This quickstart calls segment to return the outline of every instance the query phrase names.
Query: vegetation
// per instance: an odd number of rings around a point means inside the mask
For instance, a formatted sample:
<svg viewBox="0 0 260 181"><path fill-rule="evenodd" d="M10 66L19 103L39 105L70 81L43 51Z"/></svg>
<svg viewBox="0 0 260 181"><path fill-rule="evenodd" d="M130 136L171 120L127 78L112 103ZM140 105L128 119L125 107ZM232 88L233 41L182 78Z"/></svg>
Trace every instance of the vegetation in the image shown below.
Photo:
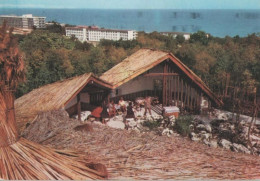
<svg viewBox="0 0 260 181"><path fill-rule="evenodd" d="M179 116L176 120L176 122L174 128L177 132L183 136L188 136L190 133L190 129L189 125L190 126L193 119L192 117L187 115L182 115L184 116Z"/></svg>
<svg viewBox="0 0 260 181"><path fill-rule="evenodd" d="M159 127L160 127L161 124L160 121L146 121L142 123L142 125L149 128L149 130L153 130Z"/></svg>
<svg viewBox="0 0 260 181"><path fill-rule="evenodd" d="M171 52L190 68L219 96L226 100L226 97L230 97L234 91L242 91L243 96L250 100L250 93L256 86L259 95L260 69L260 39L259 34L252 34L242 38L238 36L221 38L214 37L204 32L200 31L191 35L190 41L185 41L182 37L178 36L174 38L170 36L164 36L157 32L147 33L139 31L137 40L129 41L118 41L102 40L96 47L86 42L82 43L74 37L69 38L64 36L64 30L56 23L44 30L35 30L30 34L26 36L18 36L19 44L21 49L25 54L25 61L27 69L27 82L19 86L18 91L16 96L20 96L33 89L43 85L87 72L93 72L99 75L121 61L128 56L141 48L151 48L163 50Z"/></svg>

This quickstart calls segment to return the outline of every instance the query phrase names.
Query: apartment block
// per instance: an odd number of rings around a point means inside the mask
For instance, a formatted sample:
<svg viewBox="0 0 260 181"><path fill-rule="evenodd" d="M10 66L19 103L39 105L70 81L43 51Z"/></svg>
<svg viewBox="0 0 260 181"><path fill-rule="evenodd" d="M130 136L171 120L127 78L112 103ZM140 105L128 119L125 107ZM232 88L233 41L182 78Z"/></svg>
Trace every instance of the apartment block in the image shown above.
<svg viewBox="0 0 260 181"><path fill-rule="evenodd" d="M131 40L136 39L137 35L137 32L133 30L120 30L106 29L100 28L96 26L78 26L74 27L66 27L66 36L74 36L84 43L84 41L97 42L101 40L101 39L112 40L121 40L119 39L126 40Z"/></svg>
<svg viewBox="0 0 260 181"><path fill-rule="evenodd" d="M0 15L0 25L6 20L8 25L12 27L26 29L32 29L33 27L40 28L45 28L45 21L46 17L38 17L34 16L31 14L26 14L21 16L9 15Z"/></svg>

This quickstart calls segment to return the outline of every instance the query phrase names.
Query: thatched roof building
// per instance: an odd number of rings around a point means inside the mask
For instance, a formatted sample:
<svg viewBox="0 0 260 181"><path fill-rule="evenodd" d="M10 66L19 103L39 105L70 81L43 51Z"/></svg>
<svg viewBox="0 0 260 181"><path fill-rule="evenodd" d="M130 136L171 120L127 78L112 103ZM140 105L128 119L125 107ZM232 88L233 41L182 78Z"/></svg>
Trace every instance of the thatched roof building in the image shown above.
<svg viewBox="0 0 260 181"><path fill-rule="evenodd" d="M143 89L140 88L139 91L144 90L154 90L154 85L149 85L148 81L149 82L156 81L156 79L161 79L163 86L163 93L164 101L166 102L170 99L175 99L172 97L176 96L176 100L180 101L185 102L185 95L188 95L186 102L188 105L188 100L195 105L202 93L204 97L205 96L215 104L220 106L222 103L217 97L196 74L185 65L177 58L172 54L168 52L150 49L141 49L136 52L106 72L99 78L110 83L113 85L113 89L118 89L119 94L116 96L123 96L123 95L132 93L134 92L125 91L126 89L130 89L134 86L139 87L142 85Z"/></svg>
<svg viewBox="0 0 260 181"><path fill-rule="evenodd" d="M112 87L110 84L96 77L91 73L87 73L80 76L73 77L65 80L46 85L34 90L19 98L15 100L15 110L18 127L19 129L23 129L27 123L31 121L40 113L64 108L71 114L79 112L77 111L78 105L82 105L82 103L91 103L91 101L101 101L109 92Z"/></svg>

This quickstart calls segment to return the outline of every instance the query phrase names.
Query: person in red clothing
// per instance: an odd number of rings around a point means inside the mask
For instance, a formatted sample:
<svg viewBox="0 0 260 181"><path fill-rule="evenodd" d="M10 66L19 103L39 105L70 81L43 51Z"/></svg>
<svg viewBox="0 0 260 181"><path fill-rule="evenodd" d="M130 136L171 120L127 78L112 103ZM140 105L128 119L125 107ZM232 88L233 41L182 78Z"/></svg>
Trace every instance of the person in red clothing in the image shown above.
<svg viewBox="0 0 260 181"><path fill-rule="evenodd" d="M90 117L94 117L96 120L100 121L101 115L102 110L103 112L103 107L102 109L101 105L100 105L94 109L91 113Z"/></svg>

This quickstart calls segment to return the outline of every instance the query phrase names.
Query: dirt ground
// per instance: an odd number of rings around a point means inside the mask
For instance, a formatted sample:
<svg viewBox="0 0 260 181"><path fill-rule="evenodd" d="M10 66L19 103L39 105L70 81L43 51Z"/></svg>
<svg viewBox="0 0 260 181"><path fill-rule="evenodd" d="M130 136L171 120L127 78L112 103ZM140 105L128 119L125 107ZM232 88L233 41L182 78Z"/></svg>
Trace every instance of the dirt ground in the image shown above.
<svg viewBox="0 0 260 181"><path fill-rule="evenodd" d="M70 149L85 152L91 161L102 163L107 167L109 174L109 179L256 179L260 179L260 157L256 156L228 151L218 148L211 148L200 143L193 142L188 139L177 136L170 137L157 135L153 132L141 133L119 129L115 129L104 125L92 124L94 131L81 130L83 131L75 131L73 123L65 126L46 140L40 142L45 145L60 149ZM75 120L75 126L80 125Z"/></svg>

